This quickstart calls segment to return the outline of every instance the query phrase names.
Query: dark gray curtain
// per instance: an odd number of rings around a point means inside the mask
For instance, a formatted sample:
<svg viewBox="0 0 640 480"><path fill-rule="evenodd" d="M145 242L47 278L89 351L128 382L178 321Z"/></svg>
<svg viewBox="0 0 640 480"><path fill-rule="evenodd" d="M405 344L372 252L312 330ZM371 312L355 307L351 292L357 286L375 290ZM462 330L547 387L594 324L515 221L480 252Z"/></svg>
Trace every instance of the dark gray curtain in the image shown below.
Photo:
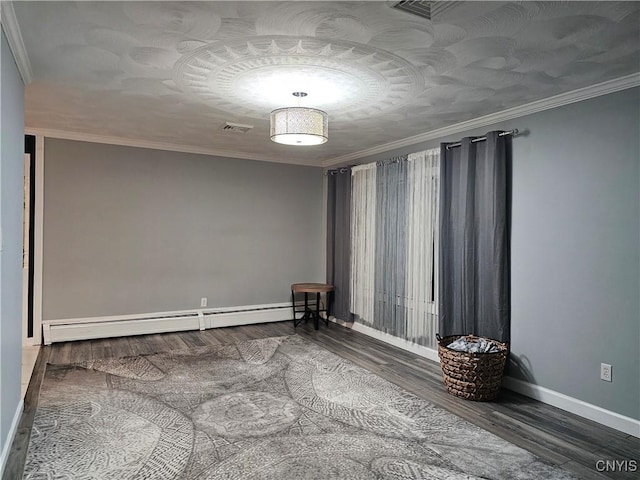
<svg viewBox="0 0 640 480"><path fill-rule="evenodd" d="M441 336L472 333L506 342L510 341L510 260L509 237L509 140L507 136L499 136L497 132L489 132L486 140L472 143L470 138L463 139L461 146L447 150L445 143L441 146L440 181L441 188L440 197L439 312L439 330Z"/></svg>
<svg viewBox="0 0 640 480"><path fill-rule="evenodd" d="M334 286L333 300L331 314L337 318L346 321L353 321L350 311L350 231L351 169L346 167L328 172L327 236L327 264L326 268L327 282Z"/></svg>
<svg viewBox="0 0 640 480"><path fill-rule="evenodd" d="M378 165L376 171L376 212L375 299L373 327L379 330L401 338L405 338L406 328L405 320L406 298L405 288L406 238L406 197L407 155Z"/></svg>

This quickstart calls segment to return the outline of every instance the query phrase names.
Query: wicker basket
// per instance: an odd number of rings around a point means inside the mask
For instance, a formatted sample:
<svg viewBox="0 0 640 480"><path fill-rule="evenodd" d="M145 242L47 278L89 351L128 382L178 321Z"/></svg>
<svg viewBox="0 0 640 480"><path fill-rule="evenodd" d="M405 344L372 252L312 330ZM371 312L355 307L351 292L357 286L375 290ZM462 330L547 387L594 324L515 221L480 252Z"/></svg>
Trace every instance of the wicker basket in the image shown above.
<svg viewBox="0 0 640 480"><path fill-rule="evenodd" d="M449 393L455 396L469 400L478 401L491 401L497 397L500 389L508 350L507 344L488 339L497 344L499 351L494 353L474 353L455 351L446 346L463 335L449 336L442 338L438 335L438 350L444 383ZM481 338L473 335L466 335L467 340L476 342Z"/></svg>

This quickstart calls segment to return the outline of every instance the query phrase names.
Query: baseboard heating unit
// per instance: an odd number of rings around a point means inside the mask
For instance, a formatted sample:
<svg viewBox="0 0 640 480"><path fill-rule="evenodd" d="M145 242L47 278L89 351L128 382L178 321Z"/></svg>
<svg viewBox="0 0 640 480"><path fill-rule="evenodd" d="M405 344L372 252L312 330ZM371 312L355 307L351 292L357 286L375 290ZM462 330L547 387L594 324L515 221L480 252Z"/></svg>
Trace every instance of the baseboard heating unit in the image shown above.
<svg viewBox="0 0 640 480"><path fill-rule="evenodd" d="M44 345L49 345L56 342L159 333L193 330L203 330L213 328L272 322L292 319L292 309L290 303L273 304L175 311L114 316L42 320Z"/></svg>

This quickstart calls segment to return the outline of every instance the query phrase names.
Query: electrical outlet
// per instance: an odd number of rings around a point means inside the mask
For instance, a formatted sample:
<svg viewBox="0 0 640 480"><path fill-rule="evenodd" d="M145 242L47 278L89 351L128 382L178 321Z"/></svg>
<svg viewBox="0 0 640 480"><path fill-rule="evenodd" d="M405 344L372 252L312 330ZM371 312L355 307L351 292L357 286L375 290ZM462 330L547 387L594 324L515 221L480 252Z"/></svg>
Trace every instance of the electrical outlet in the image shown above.
<svg viewBox="0 0 640 480"><path fill-rule="evenodd" d="M201 298L201 301L200 306L203 307L207 307L207 299L208 298L205 297Z"/></svg>
<svg viewBox="0 0 640 480"><path fill-rule="evenodd" d="M608 364L602 363L601 364L601 371L600 376L601 380L605 381L612 382L612 366Z"/></svg>

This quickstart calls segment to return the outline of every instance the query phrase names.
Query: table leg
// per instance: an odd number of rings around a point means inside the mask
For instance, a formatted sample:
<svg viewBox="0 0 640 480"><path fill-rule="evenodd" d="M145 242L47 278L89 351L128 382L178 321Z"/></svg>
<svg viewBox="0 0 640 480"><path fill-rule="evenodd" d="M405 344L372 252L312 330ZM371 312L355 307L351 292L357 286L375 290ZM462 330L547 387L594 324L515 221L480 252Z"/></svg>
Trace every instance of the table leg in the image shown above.
<svg viewBox="0 0 640 480"><path fill-rule="evenodd" d="M295 295L293 289L291 292L292 304L293 316L294 328L297 327L296 315L295 300Z"/></svg>
<svg viewBox="0 0 640 480"><path fill-rule="evenodd" d="M320 298L320 294L318 291L316 294L316 310L314 318L314 326L315 330L319 330L319 322L320 316L319 318Z"/></svg>

